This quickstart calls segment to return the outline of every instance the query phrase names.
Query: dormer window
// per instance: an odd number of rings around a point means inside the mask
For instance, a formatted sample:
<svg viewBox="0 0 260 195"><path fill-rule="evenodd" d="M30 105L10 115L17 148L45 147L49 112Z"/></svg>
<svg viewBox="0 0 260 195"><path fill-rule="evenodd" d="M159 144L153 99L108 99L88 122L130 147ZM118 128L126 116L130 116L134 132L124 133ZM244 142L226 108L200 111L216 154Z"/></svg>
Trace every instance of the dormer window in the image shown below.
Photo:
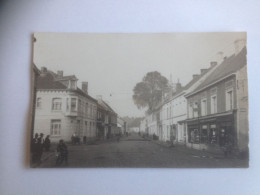
<svg viewBox="0 0 260 195"><path fill-rule="evenodd" d="M69 88L72 89L76 89L76 80L69 80Z"/></svg>

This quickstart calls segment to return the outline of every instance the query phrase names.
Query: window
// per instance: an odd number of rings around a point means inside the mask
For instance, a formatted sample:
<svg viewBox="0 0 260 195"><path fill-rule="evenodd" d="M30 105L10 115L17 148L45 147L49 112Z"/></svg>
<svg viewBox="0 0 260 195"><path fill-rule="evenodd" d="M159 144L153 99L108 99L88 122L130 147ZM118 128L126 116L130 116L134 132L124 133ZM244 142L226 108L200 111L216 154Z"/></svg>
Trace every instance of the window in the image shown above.
<svg viewBox="0 0 260 195"><path fill-rule="evenodd" d="M90 116L92 117L93 112L92 114L93 111L92 110L92 105L90 103Z"/></svg>
<svg viewBox="0 0 260 195"><path fill-rule="evenodd" d="M69 98L67 98L66 101L66 111L69 111Z"/></svg>
<svg viewBox="0 0 260 195"><path fill-rule="evenodd" d="M230 90L226 91L226 111L232 110L233 108L233 90Z"/></svg>
<svg viewBox="0 0 260 195"><path fill-rule="evenodd" d="M198 113L199 109L198 111L198 102L194 102L193 107L193 117L198 117L199 116Z"/></svg>
<svg viewBox="0 0 260 195"><path fill-rule="evenodd" d="M192 101L189 105L188 111L189 113L189 118L193 118L193 104Z"/></svg>
<svg viewBox="0 0 260 195"><path fill-rule="evenodd" d="M61 104L62 106L61 98L53 98L52 105L52 110L61 110Z"/></svg>
<svg viewBox="0 0 260 195"><path fill-rule="evenodd" d="M212 96L211 97L211 114L213 114L217 113L217 97L218 96L214 95Z"/></svg>
<svg viewBox="0 0 260 195"><path fill-rule="evenodd" d="M88 117L88 103L86 103L85 112Z"/></svg>
<svg viewBox="0 0 260 195"><path fill-rule="evenodd" d="M206 99L202 99L201 102L201 116L203 116L207 115L207 100Z"/></svg>
<svg viewBox="0 0 260 195"><path fill-rule="evenodd" d="M37 108L41 108L42 100L41 98L37 98L36 102L36 106Z"/></svg>
<svg viewBox="0 0 260 195"><path fill-rule="evenodd" d="M74 80L70 80L70 88L72 89L76 89L76 81Z"/></svg>
<svg viewBox="0 0 260 195"><path fill-rule="evenodd" d="M82 106L80 98L78 101L78 111L81 112L82 110Z"/></svg>
<svg viewBox="0 0 260 195"><path fill-rule="evenodd" d="M51 130L50 134L53 136L58 136L62 133L60 131L61 129L61 120L51 120Z"/></svg>
<svg viewBox="0 0 260 195"><path fill-rule="evenodd" d="M77 100L76 98L71 98L71 111L77 111L77 106L76 108Z"/></svg>

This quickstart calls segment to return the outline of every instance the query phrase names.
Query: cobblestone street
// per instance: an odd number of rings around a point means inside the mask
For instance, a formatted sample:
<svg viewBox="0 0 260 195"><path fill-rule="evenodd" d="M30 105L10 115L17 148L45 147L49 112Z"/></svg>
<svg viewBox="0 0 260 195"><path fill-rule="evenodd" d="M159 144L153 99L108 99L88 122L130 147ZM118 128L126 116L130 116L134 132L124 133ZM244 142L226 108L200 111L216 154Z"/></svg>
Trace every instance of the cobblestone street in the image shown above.
<svg viewBox="0 0 260 195"><path fill-rule="evenodd" d="M121 138L119 142L113 140L98 142L88 145L68 145L69 153L69 161L68 165L63 165L60 167L134 167L155 167L170 168L168 167L177 168L216 168L221 167L225 168L246 167L248 166L248 161L235 158L236 157L225 158L221 155L215 155L202 151L186 148L184 146L168 147L162 145L157 142L144 139L134 133L133 135ZM43 153L41 168L42 167L55 167L55 152Z"/></svg>

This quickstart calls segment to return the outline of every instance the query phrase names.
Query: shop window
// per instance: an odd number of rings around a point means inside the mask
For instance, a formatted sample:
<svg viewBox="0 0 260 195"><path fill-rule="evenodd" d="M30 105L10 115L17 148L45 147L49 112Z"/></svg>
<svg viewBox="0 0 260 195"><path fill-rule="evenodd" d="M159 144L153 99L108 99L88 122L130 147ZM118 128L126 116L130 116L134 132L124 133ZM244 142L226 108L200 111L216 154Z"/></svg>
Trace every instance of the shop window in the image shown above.
<svg viewBox="0 0 260 195"><path fill-rule="evenodd" d="M211 125L210 130L209 140L211 144L213 144L217 143L217 134L216 125Z"/></svg>
<svg viewBox="0 0 260 195"><path fill-rule="evenodd" d="M62 102L61 103L61 98L53 98L52 103L52 110L58 111L56 110L61 110Z"/></svg>
<svg viewBox="0 0 260 195"><path fill-rule="evenodd" d="M61 120L51 120L51 130L50 135L55 136L60 136L61 132Z"/></svg>
<svg viewBox="0 0 260 195"><path fill-rule="evenodd" d="M218 96L214 95L212 96L211 97L211 114L213 114L217 113L217 97Z"/></svg>
<svg viewBox="0 0 260 195"><path fill-rule="evenodd" d="M191 130L190 131L190 143L199 143L200 141L199 130L197 129L193 129Z"/></svg>
<svg viewBox="0 0 260 195"><path fill-rule="evenodd" d="M207 125L202 125L201 134L201 143L207 143L208 141L208 129Z"/></svg>

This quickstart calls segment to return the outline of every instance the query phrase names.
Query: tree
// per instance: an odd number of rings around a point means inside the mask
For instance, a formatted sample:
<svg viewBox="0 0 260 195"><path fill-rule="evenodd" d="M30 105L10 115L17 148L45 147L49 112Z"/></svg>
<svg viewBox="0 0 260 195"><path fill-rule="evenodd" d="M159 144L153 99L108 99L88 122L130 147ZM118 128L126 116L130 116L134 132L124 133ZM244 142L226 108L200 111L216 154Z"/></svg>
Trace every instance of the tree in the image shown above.
<svg viewBox="0 0 260 195"><path fill-rule="evenodd" d="M148 72L144 77L142 81L142 82L137 83L133 90L134 93L133 98L135 104L139 109L142 108L148 107L149 110L151 110L161 101L163 92L165 90L168 88L168 80L158 72L154 71L155 72Z"/></svg>

